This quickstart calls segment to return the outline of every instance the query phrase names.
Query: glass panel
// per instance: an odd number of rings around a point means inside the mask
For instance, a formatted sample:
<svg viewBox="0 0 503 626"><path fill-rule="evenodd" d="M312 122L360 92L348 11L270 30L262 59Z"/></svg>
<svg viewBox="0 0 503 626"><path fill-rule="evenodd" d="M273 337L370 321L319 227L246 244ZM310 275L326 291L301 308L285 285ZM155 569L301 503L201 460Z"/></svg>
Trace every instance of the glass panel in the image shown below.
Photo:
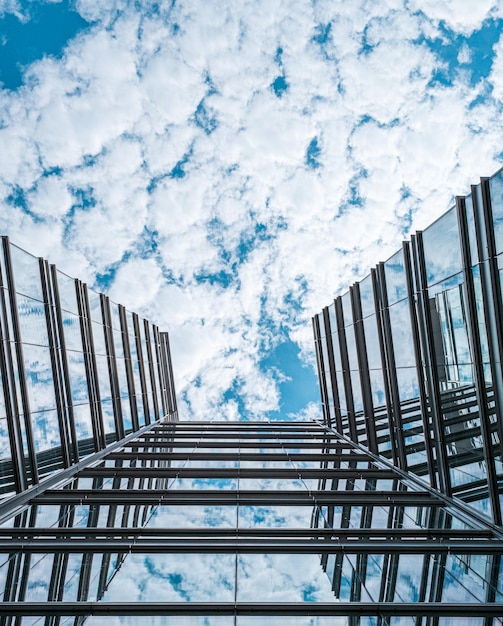
<svg viewBox="0 0 503 626"><path fill-rule="evenodd" d="M107 354L106 349L104 330L106 328L101 324L93 322L92 325L93 342L94 348L96 354L105 355Z"/></svg>
<svg viewBox="0 0 503 626"><path fill-rule="evenodd" d="M108 363L108 358L99 354L98 353L95 357L97 369L99 385L100 395L101 400L104 401L110 400L112 396L111 392L109 372Z"/></svg>
<svg viewBox="0 0 503 626"><path fill-rule="evenodd" d="M40 274L39 260L30 254L10 243L10 252L12 263L12 268L15 287L17 293L25 295L43 302L43 295Z"/></svg>
<svg viewBox="0 0 503 626"><path fill-rule="evenodd" d="M67 353L68 365L72 395L72 400L74 404L79 404L89 402L86 371L84 358L84 354L80 352L68 351Z"/></svg>
<svg viewBox="0 0 503 626"><path fill-rule="evenodd" d="M21 342L45 346L49 345L47 330L47 325L45 311L45 305L41 302L20 295L17 298L17 306L21 336Z"/></svg>
<svg viewBox="0 0 503 626"><path fill-rule="evenodd" d="M415 368L398 368L396 372L399 394L401 402L419 397L419 388L417 378L417 372Z"/></svg>
<svg viewBox="0 0 503 626"><path fill-rule="evenodd" d="M465 198L466 210L466 214L468 233L469 240L471 265L476 265L479 261L477 247L476 234L474 214L473 207L473 202L471 194Z"/></svg>
<svg viewBox="0 0 503 626"><path fill-rule="evenodd" d="M503 252L503 171L500 170L497 174L492 177L489 182L490 188L491 201L493 218L495 241L496 245L496 253Z"/></svg>
<svg viewBox="0 0 503 626"><path fill-rule="evenodd" d="M52 367L48 348L32 345L25 345L23 348L24 363L29 402L31 412L54 408L56 404Z"/></svg>
<svg viewBox="0 0 503 626"><path fill-rule="evenodd" d="M392 333L394 352L396 367L410 367L415 366L414 344L413 339L408 298L389 307L389 314Z"/></svg>
<svg viewBox="0 0 503 626"><path fill-rule="evenodd" d="M442 280L462 271L462 262L457 217L455 209L451 209L423 232L423 240L427 279L428 285L432 285Z"/></svg>
<svg viewBox="0 0 503 626"><path fill-rule="evenodd" d="M76 294L75 280L57 270L57 277L59 297L61 308L69 312L76 314L78 314L78 308Z"/></svg>
<svg viewBox="0 0 503 626"><path fill-rule="evenodd" d="M362 317L364 318L370 315L375 315L375 306L372 281L370 274L362 280L359 284L360 292L360 297L362 312Z"/></svg>
<svg viewBox="0 0 503 626"><path fill-rule="evenodd" d="M334 596L329 579L323 572L317 555L251 554L239 554L237 565L237 579L238 583L237 596L237 602L251 602L256 601L258 588L260 589L261 601L266 602L334 602Z"/></svg>
<svg viewBox="0 0 503 626"><path fill-rule="evenodd" d="M389 260L385 262L384 267L388 300L388 306L399 301L407 296L407 288L405 276L405 268L404 263L403 250L400 250L392 256Z"/></svg>
<svg viewBox="0 0 503 626"><path fill-rule="evenodd" d="M352 309L351 304L350 293L346 292L341 298L343 311L344 326L350 326L353 322Z"/></svg>
<svg viewBox="0 0 503 626"><path fill-rule="evenodd" d="M103 324L103 320L101 307L101 303L99 294L92 290L88 288L88 296L90 311L91 320L99 325Z"/></svg>
<svg viewBox="0 0 503 626"><path fill-rule="evenodd" d="M31 414L31 418L34 438L35 448L37 452L57 447L61 445L58 418L56 410L51 410Z"/></svg>
<svg viewBox="0 0 503 626"><path fill-rule="evenodd" d="M90 408L88 404L84 404L82 405L74 406L73 411L74 415L77 440L81 443L85 444L92 441L92 433L93 435ZM89 450L89 452L85 446L79 446L79 451L80 449L84 455L95 450Z"/></svg>
<svg viewBox="0 0 503 626"><path fill-rule="evenodd" d="M381 349L378 332L376 316L372 315L363 321L364 328L367 357L369 369L382 369L381 353Z"/></svg>
<svg viewBox="0 0 503 626"><path fill-rule="evenodd" d="M82 341L80 319L78 315L70 313L71 312L62 311L62 322L66 348L67 350L82 351Z"/></svg>
<svg viewBox="0 0 503 626"><path fill-rule="evenodd" d="M125 597L130 601L197 602L234 602L235 568L235 554L151 554L143 555L131 554L124 560L118 575L110 582L102 601L123 602Z"/></svg>
<svg viewBox="0 0 503 626"><path fill-rule="evenodd" d="M9 438L7 420L5 417L0 417L0 461L6 461L11 459L11 454ZM0 476L2 477L6 476L11 472L7 471L8 468L0 463Z"/></svg>

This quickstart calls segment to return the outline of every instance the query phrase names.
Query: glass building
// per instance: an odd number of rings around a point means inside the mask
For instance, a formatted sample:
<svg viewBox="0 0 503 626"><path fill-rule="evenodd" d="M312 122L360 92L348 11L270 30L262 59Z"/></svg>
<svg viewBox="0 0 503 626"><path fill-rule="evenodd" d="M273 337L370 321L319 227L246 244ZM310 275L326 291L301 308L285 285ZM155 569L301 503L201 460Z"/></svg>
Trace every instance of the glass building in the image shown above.
<svg viewBox="0 0 503 626"><path fill-rule="evenodd" d="M248 422L182 421L178 418L167 333L3 239L0 257L0 455L0 626L153 624L160 626L494 626L503 623L503 528L501 524L501 442L502 370L503 174L475 186L468 198L458 198L455 207L313 319L324 419L316 422L271 421Z"/></svg>
<svg viewBox="0 0 503 626"><path fill-rule="evenodd" d="M500 558L503 493L502 439L503 433L503 300L503 170L489 179L481 179L468 196L456 198L456 205L423 232L418 232L387 261L379 265L313 319L325 427L337 433L418 486L444 499L456 512L453 518L444 518L446 510L418 510L416 521L425 530L444 531L450 542L459 527L458 515L472 526L480 524L492 529L496 550L493 555L467 556L461 548L452 549L448 557L429 553L417 556L413 567L417 580L416 602L439 600L462 601L464 592L475 602L502 602L503 573ZM403 584L399 570L412 560L385 554L380 575L379 601L391 601ZM368 579L369 557L364 556L362 565L355 560L351 578L356 601L360 582ZM372 529L375 521L362 510L353 523L343 516L329 526L344 528L347 523ZM340 581L341 563L330 558L323 560L338 595L344 584ZM401 515L389 514L388 529L405 527ZM493 614L501 618L503 611L501 604ZM376 490L371 481L361 489ZM414 497L410 493L409 504L414 507Z"/></svg>

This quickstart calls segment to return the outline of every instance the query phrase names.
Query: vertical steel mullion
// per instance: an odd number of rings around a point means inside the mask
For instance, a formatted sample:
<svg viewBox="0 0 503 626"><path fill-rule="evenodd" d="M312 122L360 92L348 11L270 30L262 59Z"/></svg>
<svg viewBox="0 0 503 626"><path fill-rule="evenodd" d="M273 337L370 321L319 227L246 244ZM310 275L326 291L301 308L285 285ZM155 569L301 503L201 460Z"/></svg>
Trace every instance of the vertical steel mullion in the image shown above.
<svg viewBox="0 0 503 626"><path fill-rule="evenodd" d="M399 464L399 458L393 435L393 404L391 395L388 371L386 350L383 326L383 314L384 306L382 300L382 295L381 272L378 267L371 269L371 276L376 317L376 323L381 361L381 369L382 373L389 433L390 446L393 463L398 466ZM376 432L377 439L380 437Z"/></svg>
<svg viewBox="0 0 503 626"><path fill-rule="evenodd" d="M125 435L120 395L120 390L117 367L117 359L115 350L112 320L110 309L110 300L104 294L100 294L100 299L102 314L104 325L105 343L107 354L107 361L112 399L117 439L122 439Z"/></svg>
<svg viewBox="0 0 503 626"><path fill-rule="evenodd" d="M169 336L168 332L162 332L160 335L166 362L167 375L169 398L169 409L170 413L177 414L177 409L176 393L175 389L173 370L171 353L169 341Z"/></svg>
<svg viewBox="0 0 503 626"><path fill-rule="evenodd" d="M82 563L79 577L79 581L77 593L77 601L87 601L88 599L93 559L95 555L89 552L82 554ZM89 508L89 514L87 522L87 528L95 528L98 526L99 510L99 505L91 505ZM93 488L96 489L102 488L103 484L103 478L99 478L93 480Z"/></svg>
<svg viewBox="0 0 503 626"><path fill-rule="evenodd" d="M358 360L363 403L364 416L367 439L369 449L374 453L378 452L376 431L375 428L375 418L373 409L372 392L369 371L366 342L363 321L359 284L357 282L351 291L351 300L355 332L357 358Z"/></svg>
<svg viewBox="0 0 503 626"><path fill-rule="evenodd" d="M87 328L88 352L88 359L90 367L90 374L92 378L93 390L94 398L93 396L94 416L100 450L106 446L106 442L100 391L99 380L94 343L93 330L93 326L87 285L83 283L82 288L83 303Z"/></svg>
<svg viewBox="0 0 503 626"><path fill-rule="evenodd" d="M413 339L413 343L419 392L420 406L421 410L427 460L430 483L432 487L437 487L437 475L435 469L435 461L433 453L433 447L434 443L431 439L431 431L429 415L430 411L424 380L423 361L421 351L420 335L418 317L415 298L414 287L413 269L411 258L411 244L404 242L403 247L404 262L408 297Z"/></svg>
<svg viewBox="0 0 503 626"><path fill-rule="evenodd" d="M349 428L349 436L354 442L358 443L357 430L351 378L346 336L344 321L342 298L338 297L334 301L337 324L338 337L341 360L342 373L345 390L346 400L347 417ZM340 434L346 434L344 432Z"/></svg>
<svg viewBox="0 0 503 626"><path fill-rule="evenodd" d="M125 361L128 390L131 413L133 431L137 431L139 428L136 394L133 373L132 362L126 313L126 308L119 304L119 313L121 326L123 346Z"/></svg>
<svg viewBox="0 0 503 626"><path fill-rule="evenodd" d="M134 312L132 315L136 338L135 338L140 381L143 405L145 424L150 424L150 419L149 404L148 400L146 378L144 366L143 350L141 342L141 335L138 315Z"/></svg>
<svg viewBox="0 0 503 626"><path fill-rule="evenodd" d="M2 281L2 272L0 272L0 368L6 412L6 419L8 431L13 472L13 481L16 492L20 492L26 489L28 485L28 479L26 473L22 435L20 424L20 415L18 409L18 402L14 371L7 318L8 313L4 295L5 291ZM4 248L9 245L8 240L5 236L2 240ZM6 322L3 329L2 321Z"/></svg>
<svg viewBox="0 0 503 626"><path fill-rule="evenodd" d="M101 441L99 429L96 417L96 407L95 382L90 361L90 354L89 333L87 311L84 294L85 286L80 280L75 278L76 294L80 324L81 336L87 387L88 389L89 407L91 419L94 447L94 451L101 450ZM82 442L78 441L79 445Z"/></svg>
<svg viewBox="0 0 503 626"><path fill-rule="evenodd" d="M394 352L394 348L389 311L384 264L377 265L376 272L378 279L380 298L380 319L382 326L382 336L385 358L385 368L387 380L389 387L389 397L392 409L389 415L390 429L390 439L392 446L395 450L394 458L398 461L398 466L402 469L407 469L407 461L405 452L403 428L399 393Z"/></svg>
<svg viewBox="0 0 503 626"><path fill-rule="evenodd" d="M430 403L431 415L437 453L437 464L440 490L446 495L451 496L451 485L446 442L443 424L443 415L441 405L440 391L434 348L433 332L429 308L429 298L427 285L426 268L422 236L422 232L418 231L414 240L414 258L418 300L418 321L426 370L426 378Z"/></svg>
<svg viewBox="0 0 503 626"><path fill-rule="evenodd" d="M160 332L155 324L152 328L154 339L154 351L156 359L157 371L157 377L158 387L156 393L160 395L162 407L162 415L163 417L167 415L169 411L166 394L164 391L164 371L161 359Z"/></svg>
<svg viewBox="0 0 503 626"><path fill-rule="evenodd" d="M65 408L64 381L61 370L59 359L59 347L57 323L55 312L55 306L51 284L51 276L49 270L48 263L40 257L39 262L42 279L42 289L44 300L44 304L48 337L52 373L56 404L61 445L62 460L64 467L69 467L72 462L70 451L70 439L68 431Z"/></svg>
<svg viewBox="0 0 503 626"><path fill-rule="evenodd" d="M487 332L489 356L494 396L496 415L501 416L503 412L503 318L503 303L497 263L496 249L490 192L489 179L483 177L480 184L482 207L478 206L476 187L472 187L472 196L474 211L476 236L480 262L480 273L483 303L484 316ZM497 423L500 447L499 452L503 458L503 420L498 418ZM479 213L482 208L482 217ZM483 258L487 255L487 259Z"/></svg>
<svg viewBox="0 0 503 626"><path fill-rule="evenodd" d="M338 431L342 433L342 424L340 408L340 399L338 389L335 366L334 352L332 336L332 332L328 307L323 308L323 315L325 327L326 341L327 351L329 363L328 362L331 383L332 387L332 394L334 409L335 419Z"/></svg>
<svg viewBox="0 0 503 626"><path fill-rule="evenodd" d="M490 572L489 583L487 587L486 599L484 600L487 602L494 603L497 601L497 597L498 585L500 577L499 575L502 555L496 554L489 557L487 557L492 559L491 563ZM492 622L489 622L489 618L486 618L485 626L492 626Z"/></svg>
<svg viewBox="0 0 503 626"><path fill-rule="evenodd" d="M62 370L63 382L62 395L64 391L65 413L67 415L68 423L66 428L68 439L68 443L70 458L70 463L78 461L79 457L75 419L73 409L73 401L65 338L63 320L63 316L59 294L56 265L52 265L50 269L51 271L53 294L56 317L56 324L59 341L59 357Z"/></svg>
<svg viewBox="0 0 503 626"><path fill-rule="evenodd" d="M323 356L321 346L321 336L318 315L312 318L313 331L315 343L315 349L318 374L319 387L323 412L324 423L328 424L329 427L332 426L328 396L325 375L325 369Z"/></svg>
<svg viewBox="0 0 503 626"><path fill-rule="evenodd" d="M472 364L475 380L475 386L483 445L483 451L486 464L489 495L495 523L502 524L498 488L498 484L491 439L491 425L489 413L482 359L481 345L476 306L476 299L471 268L471 259L465 199L459 196L456 200L456 207L458 218L463 267L467 322L470 347L472 351Z"/></svg>
<svg viewBox="0 0 503 626"><path fill-rule="evenodd" d="M160 415L159 408L157 392L156 387L156 381L154 365L153 354L151 342L151 334L150 325L147 320L143 320L144 324L144 329L146 341L148 360L148 364L150 375L150 379L153 405L154 407L155 419L159 419Z"/></svg>
<svg viewBox="0 0 503 626"><path fill-rule="evenodd" d="M37 484L39 480L35 445L34 440L33 430L31 422L31 412L29 403L24 364L23 352L18 313L14 278L9 246L9 242L7 238L2 238L4 243L4 247L5 272L7 283L14 343L19 384L24 421L28 452L28 457L32 474L32 480L33 484ZM14 417L21 420L19 413Z"/></svg>

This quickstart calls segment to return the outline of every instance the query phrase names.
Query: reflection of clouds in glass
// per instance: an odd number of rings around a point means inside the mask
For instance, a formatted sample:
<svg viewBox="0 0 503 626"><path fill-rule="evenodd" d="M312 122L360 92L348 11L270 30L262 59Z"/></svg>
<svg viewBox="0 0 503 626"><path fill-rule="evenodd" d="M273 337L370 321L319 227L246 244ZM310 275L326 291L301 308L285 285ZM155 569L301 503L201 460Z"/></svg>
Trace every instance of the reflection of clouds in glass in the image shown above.
<svg viewBox="0 0 503 626"><path fill-rule="evenodd" d="M81 352L68 351L67 354L68 367L70 382L72 393L72 400L74 404L79 404L89 402L86 372L84 358L84 354Z"/></svg>
<svg viewBox="0 0 503 626"><path fill-rule="evenodd" d="M417 602L419 597L419 592L421 581L421 577L423 566L423 555L399 555L398 568L394 600L406 602Z"/></svg>
<svg viewBox="0 0 503 626"><path fill-rule="evenodd" d="M305 490L306 486L302 480L274 479L245 479L241 478L239 482L240 489L251 490Z"/></svg>
<svg viewBox="0 0 503 626"><path fill-rule="evenodd" d="M503 251L503 172L501 171L489 180L492 203L492 210L494 229L496 248L496 252L499 253Z"/></svg>
<svg viewBox="0 0 503 626"><path fill-rule="evenodd" d="M66 349L69 350L80 352L82 351L82 343L80 322L79 315L71 313L62 310L62 322Z"/></svg>
<svg viewBox="0 0 503 626"><path fill-rule="evenodd" d="M413 367L398 368L396 372L400 399L402 401L414 399L419 397L419 388L417 378L417 370Z"/></svg>
<svg viewBox="0 0 503 626"><path fill-rule="evenodd" d="M236 556L231 554L153 554L149 555L129 555L123 564L118 575L112 582L103 599L107 601L118 601L207 602L230 602L234 600L235 562Z"/></svg>
<svg viewBox="0 0 503 626"><path fill-rule="evenodd" d="M75 280L58 270L57 275L58 288L60 304L62 309L78 314L78 307L76 297Z"/></svg>
<svg viewBox="0 0 503 626"><path fill-rule="evenodd" d="M0 419L0 459L2 460L11 459L9 436L6 418L2 417Z"/></svg>
<svg viewBox="0 0 503 626"><path fill-rule="evenodd" d="M395 361L397 367L415 366L414 348L409 307L409 300L406 299L389 307L389 314L392 333Z"/></svg>
<svg viewBox="0 0 503 626"><path fill-rule="evenodd" d="M267 626L347 626L348 621L348 617L339 617L335 616L325 617L312 617L308 615L298 615L286 617L267 617ZM256 617L248 615L238 616L235 626L263 626L264 621L264 617ZM367 626L367 622L363 616L359 621L360 626Z"/></svg>
<svg viewBox="0 0 503 626"><path fill-rule="evenodd" d="M37 258L17 247L11 243L9 247L12 263L15 287L17 293L32 297L43 302L43 297L40 276L39 262Z"/></svg>
<svg viewBox="0 0 503 626"><path fill-rule="evenodd" d="M31 413L31 420L33 432L36 453L37 452L60 446L61 442L57 412L53 410L37 413Z"/></svg>
<svg viewBox="0 0 503 626"><path fill-rule="evenodd" d="M185 505L187 506L160 505L155 511L148 525L150 527L156 528L161 527L169 527L173 528L180 527L234 527L236 522L236 507L232 505L228 506L201 506Z"/></svg>
<svg viewBox="0 0 503 626"><path fill-rule="evenodd" d="M334 602L334 596L329 579L321 569L318 555L260 554L239 554L238 559L238 568L237 577L238 581L237 598L241 602L255 601L259 596L263 602Z"/></svg>
<svg viewBox="0 0 503 626"><path fill-rule="evenodd" d="M87 403L83 405L78 405L73 407L73 412L77 437L79 442L92 437L92 424L91 420L90 407Z"/></svg>
<svg viewBox="0 0 503 626"><path fill-rule="evenodd" d="M25 345L23 348L24 363L30 408L32 412L55 408L56 404L52 367L48 348L30 345Z"/></svg>
<svg viewBox="0 0 503 626"><path fill-rule="evenodd" d="M177 479L170 484L170 488L175 489L214 490L236 490L238 482L237 479L213 479L209 478L199 479L192 479L188 478L186 479Z"/></svg>
<svg viewBox="0 0 503 626"><path fill-rule="evenodd" d="M443 279L458 273L462 270L462 266L460 244L456 210L454 208L449 211L423 232L423 241L428 285L432 285Z"/></svg>
<svg viewBox="0 0 503 626"><path fill-rule="evenodd" d="M35 602L40 601L42 602L47 600L54 558L54 554L37 555L32 556L30 564L29 577L24 600L28 602L32 601Z"/></svg>
<svg viewBox="0 0 503 626"><path fill-rule="evenodd" d="M237 618L237 622L234 621L235 618L231 616L195 616L173 617L169 616L127 617L102 616L86 618L85 626L235 626L240 623L241 618ZM254 623L263 625L263 617L251 619L255 620L260 619ZM322 626L322 624L314 623L306 622L306 626ZM338 626L338 624L331 622L329 626ZM271 619L267 618L268 624L271 623ZM73 624L73 619L68 623ZM297 620L292 623L297 625ZM274 620L272 623L277 624Z"/></svg>
<svg viewBox="0 0 503 626"><path fill-rule="evenodd" d="M406 297L407 295L407 288L405 278L404 260L403 255L403 250L401 249L390 258L384 265L388 303L390 305Z"/></svg>
<svg viewBox="0 0 503 626"><path fill-rule="evenodd" d="M486 597L487 587L487 565L489 557L486 555L448 555L446 559L445 570L445 576L442 597L442 601L449 602L480 602Z"/></svg>
<svg viewBox="0 0 503 626"><path fill-rule="evenodd" d="M239 528L257 528L261 527L268 528L309 528L311 520L312 508L307 506L303 507L271 506L239 506Z"/></svg>
<svg viewBox="0 0 503 626"><path fill-rule="evenodd" d="M30 298L18 295L16 299L17 301L17 308L21 338L21 342L33 344L40 346L48 346L49 342L48 340L47 327L44 304Z"/></svg>

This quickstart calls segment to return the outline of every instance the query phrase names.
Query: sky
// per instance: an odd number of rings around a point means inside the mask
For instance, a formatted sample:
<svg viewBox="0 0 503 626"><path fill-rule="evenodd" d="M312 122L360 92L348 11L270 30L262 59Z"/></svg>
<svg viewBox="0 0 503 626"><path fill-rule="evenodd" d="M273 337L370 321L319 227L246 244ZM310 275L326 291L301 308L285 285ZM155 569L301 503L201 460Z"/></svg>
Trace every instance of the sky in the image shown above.
<svg viewBox="0 0 503 626"><path fill-rule="evenodd" d="M427 226L483 176L491 175L503 165L503 1L483 0L287 0L150 1L92 0L30 1L0 0L0 232L28 251L45 258L170 332L180 412L182 419L301 419L321 416L310 318L381 261L387 259L410 233Z"/></svg>

